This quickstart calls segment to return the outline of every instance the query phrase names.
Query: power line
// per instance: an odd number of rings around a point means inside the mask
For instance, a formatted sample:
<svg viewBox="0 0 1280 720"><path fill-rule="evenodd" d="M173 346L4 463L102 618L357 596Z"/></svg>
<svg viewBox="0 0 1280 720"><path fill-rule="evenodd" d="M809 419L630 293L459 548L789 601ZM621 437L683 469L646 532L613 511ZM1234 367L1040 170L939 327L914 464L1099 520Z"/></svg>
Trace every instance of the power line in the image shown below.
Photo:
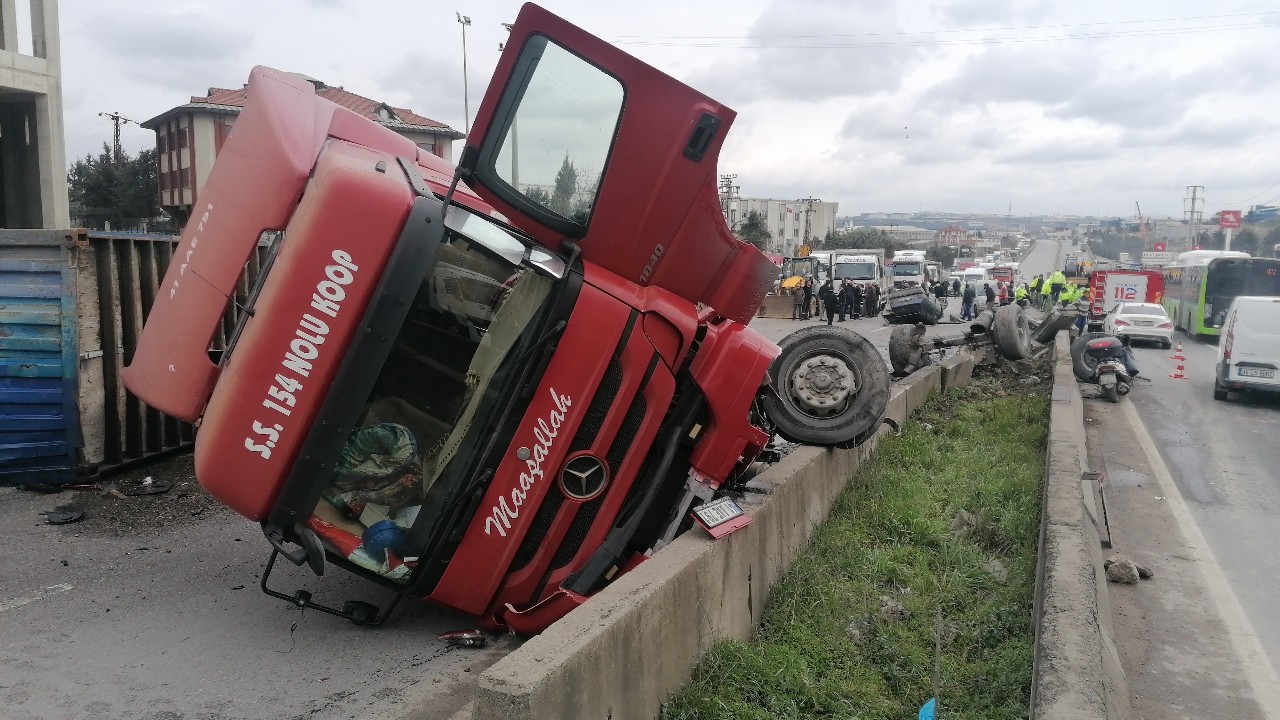
<svg viewBox="0 0 1280 720"><path fill-rule="evenodd" d="M1191 21L1274 15L1280 15L1280 11L1261 11L1259 12L1165 18L1142 19L1030 26L1017 26L964 29L945 29L926 31L905 31L874 33L841 34L793 35L747 35L743 36L721 35L682 35L660 36L625 35L613 36L614 38L635 39L643 39L649 37L664 39L753 39L786 38L808 39L819 38L900 36L905 35L927 35L951 33L996 32L1104 26L1132 24Z"/></svg>
<svg viewBox="0 0 1280 720"><path fill-rule="evenodd" d="M810 42L783 43L767 42L773 38L758 37L745 38L746 42L739 42L732 38L723 38L734 42L677 42L634 40L614 40L615 44L660 47L772 49L816 49L940 47L951 46L1016 44L1078 40L1153 37L1271 28L1280 27L1280 20L1251 23L1230 24L1189 28L1159 28L1110 32L1088 32L1076 34L1047 35L995 38L943 39L903 41L843 42L814 43ZM908 33L912 35L926 35L929 33ZM777 36L783 38L791 38L803 36ZM821 37L843 37L839 36L816 36Z"/></svg>

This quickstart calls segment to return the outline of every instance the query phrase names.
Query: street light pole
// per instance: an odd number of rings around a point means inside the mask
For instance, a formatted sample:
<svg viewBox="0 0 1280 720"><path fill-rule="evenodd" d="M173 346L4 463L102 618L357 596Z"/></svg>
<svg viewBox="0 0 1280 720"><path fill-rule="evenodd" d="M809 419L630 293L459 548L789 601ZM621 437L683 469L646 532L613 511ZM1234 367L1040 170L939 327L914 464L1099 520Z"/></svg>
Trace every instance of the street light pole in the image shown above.
<svg viewBox="0 0 1280 720"><path fill-rule="evenodd" d="M518 190L520 189L519 180L518 149L518 130L517 117L513 116L511 126L511 136L512 140L511 157L511 185ZM501 23L504 28L510 33L513 27L513 23ZM500 52L505 50L505 44L500 42L499 47Z"/></svg>
<svg viewBox="0 0 1280 720"><path fill-rule="evenodd" d="M469 135L469 107L466 46L466 28L471 25L471 19L467 16L463 16L459 13L455 12L458 21L462 26L463 75L464 83L464 124L465 132Z"/></svg>

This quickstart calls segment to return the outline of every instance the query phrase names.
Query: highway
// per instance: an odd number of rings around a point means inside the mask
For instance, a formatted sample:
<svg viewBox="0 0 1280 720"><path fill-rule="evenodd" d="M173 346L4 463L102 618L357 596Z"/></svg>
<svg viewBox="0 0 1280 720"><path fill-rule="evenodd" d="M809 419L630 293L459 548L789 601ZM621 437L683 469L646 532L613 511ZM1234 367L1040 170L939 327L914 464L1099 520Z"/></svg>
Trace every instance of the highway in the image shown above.
<svg viewBox="0 0 1280 720"><path fill-rule="evenodd" d="M1228 403L1211 398L1217 339L1194 340L1179 330L1173 340L1183 346L1185 379L1175 379L1174 352L1151 345L1134 346L1134 356L1144 378L1118 407L1092 395L1092 387L1083 387L1090 469L1105 472L1114 547L1155 570L1156 578L1135 588L1111 586L1117 641L1139 717L1275 717L1280 710L1280 615L1273 606L1280 593L1280 560L1272 550L1280 523L1280 397L1234 394Z"/></svg>

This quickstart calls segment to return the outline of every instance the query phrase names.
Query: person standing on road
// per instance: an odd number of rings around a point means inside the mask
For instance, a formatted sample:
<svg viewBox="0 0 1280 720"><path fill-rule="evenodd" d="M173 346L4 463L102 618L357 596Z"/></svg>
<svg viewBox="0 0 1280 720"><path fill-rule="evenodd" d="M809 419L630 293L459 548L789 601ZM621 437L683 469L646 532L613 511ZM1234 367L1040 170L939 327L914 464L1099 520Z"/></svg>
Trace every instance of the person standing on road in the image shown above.
<svg viewBox="0 0 1280 720"><path fill-rule="evenodd" d="M878 313L879 307L879 287L874 284L867 284L864 289L863 294L863 313L864 317L873 317Z"/></svg>
<svg viewBox="0 0 1280 720"><path fill-rule="evenodd" d="M839 300L832 286L832 282L828 280L823 285L819 292L818 296L826 315L828 325L832 325L838 309Z"/></svg>
<svg viewBox="0 0 1280 720"><path fill-rule="evenodd" d="M1055 270L1048 279L1048 283L1050 287L1050 302L1054 303L1058 302L1059 295L1067 284L1067 280L1065 274L1061 271Z"/></svg>
<svg viewBox="0 0 1280 720"><path fill-rule="evenodd" d="M1029 293L1026 284L1017 286L1014 292L1014 299L1017 304L1025 306Z"/></svg>
<svg viewBox="0 0 1280 720"><path fill-rule="evenodd" d="M984 296L987 304L990 306L996 301L996 293L994 289L992 289L989 283L984 283Z"/></svg>
<svg viewBox="0 0 1280 720"><path fill-rule="evenodd" d="M850 313L853 319L858 319L861 315L863 303L863 291L861 285L850 281L847 287L847 298L850 308Z"/></svg>
<svg viewBox="0 0 1280 720"><path fill-rule="evenodd" d="M966 321L973 320L976 316L974 306L976 299L976 291L971 284L966 283L961 296L962 301L961 314L961 319Z"/></svg>
<svg viewBox="0 0 1280 720"><path fill-rule="evenodd" d="M805 320L809 319L812 306L813 296L812 280L806 277L801 291L802 301L801 320Z"/></svg>
<svg viewBox="0 0 1280 720"><path fill-rule="evenodd" d="M1004 281L998 281L997 286L996 293L998 304L1002 306L1008 304L1009 300L1008 287Z"/></svg>
<svg viewBox="0 0 1280 720"><path fill-rule="evenodd" d="M956 278L957 279L953 279L951 286L951 295L956 297L960 297L961 293L961 284L960 279Z"/></svg>

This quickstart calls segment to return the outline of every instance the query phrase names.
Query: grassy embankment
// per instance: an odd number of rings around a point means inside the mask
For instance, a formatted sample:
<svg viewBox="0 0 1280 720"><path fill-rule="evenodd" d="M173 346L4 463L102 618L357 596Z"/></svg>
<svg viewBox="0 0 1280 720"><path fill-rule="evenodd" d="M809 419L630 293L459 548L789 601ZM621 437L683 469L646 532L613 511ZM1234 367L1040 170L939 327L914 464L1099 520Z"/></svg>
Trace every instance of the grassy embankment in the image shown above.
<svg viewBox="0 0 1280 720"><path fill-rule="evenodd" d="M1033 651L1032 601L1048 414L1047 370L1036 368L1041 381L1033 384L1017 376L980 380L931 400L896 437L882 441L873 461L854 478L811 543L773 593L756 640L723 642L703 659L690 685L663 709L666 720L725 718L822 718L913 719L921 704L933 695L937 617L941 611L941 718L1021 718L1027 716Z"/></svg>

